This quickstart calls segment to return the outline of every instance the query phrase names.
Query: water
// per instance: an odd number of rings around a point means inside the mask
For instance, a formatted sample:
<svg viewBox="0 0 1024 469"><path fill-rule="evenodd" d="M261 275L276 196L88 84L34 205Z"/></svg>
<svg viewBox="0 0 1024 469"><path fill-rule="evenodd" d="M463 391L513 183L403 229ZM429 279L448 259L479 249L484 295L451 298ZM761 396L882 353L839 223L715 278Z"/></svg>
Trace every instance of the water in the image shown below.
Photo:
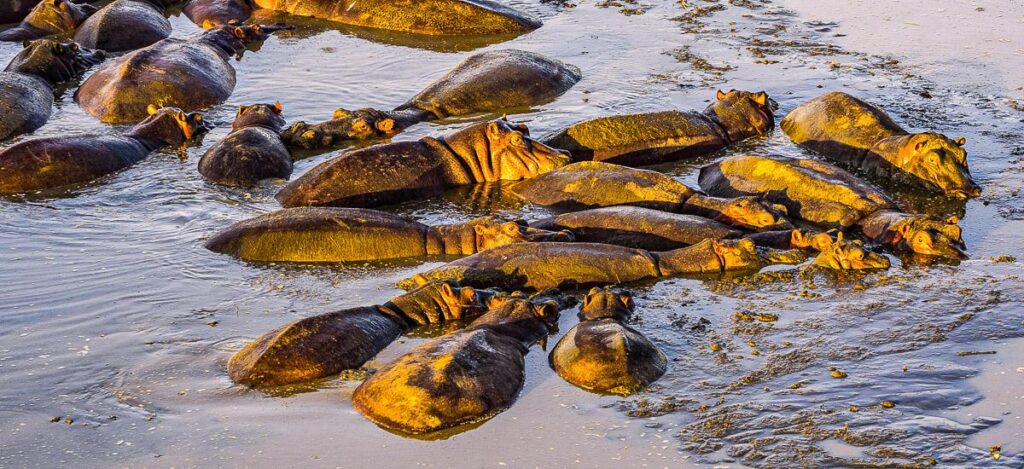
<svg viewBox="0 0 1024 469"><path fill-rule="evenodd" d="M393 282L437 263L306 268L247 264L205 251L201 242L228 224L276 209L273 184L247 192L205 184L195 169L202 152L226 134L237 104L282 101L288 121L326 119L337 106L393 108L464 58L473 44L418 44L399 38L312 28L274 38L236 63L239 84L229 102L206 113L216 128L182 160L175 149L159 152L132 168L58 199L0 201L0 410L0 467L218 466L403 467L584 466L679 467L696 464L767 466L887 464L907 463L1003 467L1021 467L1021 416L1024 274L1019 256L1023 246L1024 114L1011 100L1024 98L1001 72L1020 77L1020 43L993 42L993 57L965 57L896 43L862 33L890 24L801 2L624 2L622 7L526 0L509 2L544 19L544 28L489 48L513 47L539 52L579 66L586 78L564 96L532 113L513 115L541 136L581 119L622 112L704 108L716 88L765 90L781 104L779 115L826 90L843 89L884 105L905 126L967 136L972 171L985 188L984 197L953 207L911 197L906 200L933 212L960 214L972 259L957 266L895 263L886 273L836 278L786 268L752 279L712 281L668 280L636 287L639 328L670 356L670 372L649 392L626 399L589 394L564 383L547 367L546 353L537 348L528 355L527 385L515 406L477 428L436 442L405 439L383 431L354 412L349 399L358 382L331 379L303 393L274 397L235 386L226 378L225 361L245 342L285 322L330 310L383 302L398 293ZM547 212L518 202L500 187L458 189L438 198L398 206L393 210L431 222L465 220L486 213L535 218ZM738 152L803 154L778 132L704 159L658 167L693 185L699 165ZM49 123L35 135L123 131L94 121L76 106L69 90L63 94ZM978 2L998 30L1013 31L1022 9L999 2ZM416 126L395 140L441 133L487 116ZM947 15L938 6L913 14L921 29L940 31ZM385 350L369 367L388 362L424 339L408 337ZM733 316L737 310L778 314L774 323L747 322ZM173 17L176 37L199 31L183 17ZM320 155L297 162L295 176L330 156ZM21 46L0 43L0 61L7 62ZM564 312L560 330L571 328L576 315ZM829 377L831 366L849 374L843 381ZM712 341L723 346L723 354L709 352ZM999 461L988 450L1002 445ZM899 24L901 10L886 11Z"/></svg>

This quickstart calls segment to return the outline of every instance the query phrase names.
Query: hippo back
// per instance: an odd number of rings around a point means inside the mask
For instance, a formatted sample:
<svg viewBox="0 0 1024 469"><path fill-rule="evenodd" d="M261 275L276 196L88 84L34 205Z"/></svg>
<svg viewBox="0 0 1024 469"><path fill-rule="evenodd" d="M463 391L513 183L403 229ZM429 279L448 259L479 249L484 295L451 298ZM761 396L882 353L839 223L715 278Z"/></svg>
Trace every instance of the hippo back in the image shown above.
<svg viewBox="0 0 1024 469"><path fill-rule="evenodd" d="M112 52L118 52L137 49L148 46L169 37L172 29L170 22L153 5L142 0L116 0L91 16L79 27L74 36L75 42L84 47Z"/></svg>
<svg viewBox="0 0 1024 469"><path fill-rule="evenodd" d="M666 175L653 171L631 168L607 163L586 161L575 163L512 186L512 191L521 197L535 204L569 210L574 210L621 205L629 205L668 211L675 211L694 193L692 189Z"/></svg>
<svg viewBox="0 0 1024 469"><path fill-rule="evenodd" d="M235 187L251 187L263 180L273 178L287 179L292 173L293 163L289 152L282 142L277 132L263 127L246 127L232 132L208 150L199 161L198 170L207 179L218 184Z"/></svg>
<svg viewBox="0 0 1024 469"><path fill-rule="evenodd" d="M737 238L741 233L711 219L690 215L677 214L638 207L615 206L562 214L530 225L535 227L551 230L568 230L574 234L577 241L581 242L611 244L652 251L667 251L695 244L707 239Z"/></svg>
<svg viewBox="0 0 1024 469"><path fill-rule="evenodd" d="M662 376L667 368L667 357L641 333L613 319L584 320L568 331L556 345L549 356L550 365L565 380L584 389L600 393L627 395L640 391Z"/></svg>
<svg viewBox="0 0 1024 469"><path fill-rule="evenodd" d="M848 164L859 166L860 161L877 142L885 138L907 133L898 125L881 109L848 94L839 92L830 92L800 105L785 116L781 123L781 128L794 142L816 152L834 157Z"/></svg>
<svg viewBox="0 0 1024 469"><path fill-rule="evenodd" d="M536 53L517 50L498 50L472 55L447 74L428 86L399 109L415 108L428 111L438 118L529 107L549 102L564 93L583 78L578 68Z"/></svg>
<svg viewBox="0 0 1024 469"><path fill-rule="evenodd" d="M40 0L5 0L0 3L0 24L17 23L24 19Z"/></svg>
<svg viewBox="0 0 1024 469"><path fill-rule="evenodd" d="M25 74L9 72L0 72L0 141L22 134L32 132L41 127L46 123L50 115L54 99L53 92L49 86L40 79Z"/></svg>
<svg viewBox="0 0 1024 469"><path fill-rule="evenodd" d="M142 144L130 138L109 136L90 137L77 136L73 137L44 138L25 141L0 152L0 194L26 193L88 182L128 167L144 158L150 152Z"/></svg>

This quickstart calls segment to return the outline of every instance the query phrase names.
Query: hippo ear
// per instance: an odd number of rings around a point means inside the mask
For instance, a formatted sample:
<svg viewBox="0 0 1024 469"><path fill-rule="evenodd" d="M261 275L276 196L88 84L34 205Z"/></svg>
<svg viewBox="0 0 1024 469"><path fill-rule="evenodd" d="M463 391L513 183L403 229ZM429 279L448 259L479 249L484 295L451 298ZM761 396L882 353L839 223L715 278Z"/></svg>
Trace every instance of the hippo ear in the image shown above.
<svg viewBox="0 0 1024 469"><path fill-rule="evenodd" d="M956 139L955 142L957 145L958 146L963 147L966 143L966 138L961 136Z"/></svg>
<svg viewBox="0 0 1024 469"><path fill-rule="evenodd" d="M236 113L236 118L241 116L247 111L247 107L243 105L239 105L238 109Z"/></svg>
<svg viewBox="0 0 1024 469"><path fill-rule="evenodd" d="M449 299L456 298L457 296L451 285L447 282L443 282L441 286L441 293L444 298Z"/></svg>
<svg viewBox="0 0 1024 469"><path fill-rule="evenodd" d="M156 114L159 111L159 107L154 104L150 104L147 108L147 113L150 115Z"/></svg>
<svg viewBox="0 0 1024 469"><path fill-rule="evenodd" d="M245 39L246 35L246 34L245 30L241 27L235 27L233 31L234 36L239 39Z"/></svg>
<svg viewBox="0 0 1024 469"><path fill-rule="evenodd" d="M719 89L718 91L717 89L716 98L718 100L724 100L727 94L726 93Z"/></svg>
<svg viewBox="0 0 1024 469"><path fill-rule="evenodd" d="M944 220L946 224L951 225L957 225L959 221L959 219L956 215L952 215Z"/></svg>
<svg viewBox="0 0 1024 469"><path fill-rule="evenodd" d="M425 285L430 282L428 278L422 274L415 274L411 280L417 287Z"/></svg>
<svg viewBox="0 0 1024 469"><path fill-rule="evenodd" d="M501 129L497 121L493 121L488 124L487 129L487 135L490 139L495 140L499 140L501 136Z"/></svg>
<svg viewBox="0 0 1024 469"><path fill-rule="evenodd" d="M503 121L508 122L507 115L507 113L503 113L501 119Z"/></svg>
<svg viewBox="0 0 1024 469"><path fill-rule="evenodd" d="M766 92L762 91L753 95L753 99L758 105L762 106L766 106L768 102L768 96Z"/></svg>
<svg viewBox="0 0 1024 469"><path fill-rule="evenodd" d="M919 153L925 145L926 143L925 141L921 140L916 143L914 149L915 153Z"/></svg>
<svg viewBox="0 0 1024 469"><path fill-rule="evenodd" d="M275 112L275 113L280 115L283 111L283 107L280 101L275 101L273 108Z"/></svg>

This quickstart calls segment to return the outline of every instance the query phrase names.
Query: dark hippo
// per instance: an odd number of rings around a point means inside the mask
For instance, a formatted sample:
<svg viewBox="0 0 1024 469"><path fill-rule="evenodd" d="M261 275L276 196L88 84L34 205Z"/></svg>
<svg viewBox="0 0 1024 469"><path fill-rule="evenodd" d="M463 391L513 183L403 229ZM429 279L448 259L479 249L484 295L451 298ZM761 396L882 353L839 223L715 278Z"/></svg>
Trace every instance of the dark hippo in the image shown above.
<svg viewBox="0 0 1024 469"><path fill-rule="evenodd" d="M191 0L184 7L182 11L195 24L207 30L220 26L243 23L249 19L253 11L252 0Z"/></svg>
<svg viewBox="0 0 1024 469"><path fill-rule="evenodd" d="M172 29L170 22L164 17L162 3L158 0L115 0L91 16L76 30L74 40L85 47L111 52L122 52L147 47L170 36Z"/></svg>
<svg viewBox="0 0 1024 469"><path fill-rule="evenodd" d="M376 210L324 207L300 207L277 211L237 223L211 238L204 246L213 251L230 255L249 261L272 262L338 262L469 255L489 248L513 243L546 241L565 242L574 240L572 234L564 231L557 232L527 227L523 222L505 222L488 217L451 225L430 226L405 218Z"/></svg>
<svg viewBox="0 0 1024 469"><path fill-rule="evenodd" d="M453 282L435 282L394 298L382 305L353 308L306 318L293 322L267 333L248 344L232 356L228 363L228 374L235 383L256 387L271 387L306 382L331 376L346 370L359 368L404 333L417 326L473 318L482 312L492 293L459 286Z"/></svg>
<svg viewBox="0 0 1024 469"><path fill-rule="evenodd" d="M882 109L847 94L839 92L831 92L799 105L782 120L781 127L793 141L845 166L855 169L879 180L904 182L959 198L975 197L981 195L981 189L972 179L967 163L967 155L963 147L966 141L962 136L955 140L934 132L911 134L895 123Z"/></svg>
<svg viewBox="0 0 1024 469"><path fill-rule="evenodd" d="M313 17L344 24L386 30L428 35L457 36L473 36L519 34L534 30L543 25L540 21L494 1L486 0L421 0L413 2L406 0L254 0L256 7L279 11L299 16Z"/></svg>
<svg viewBox="0 0 1024 469"><path fill-rule="evenodd" d="M646 165L711 154L735 142L768 134L774 127L774 110L777 106L765 92L754 93L732 90L727 93L718 90L715 101L702 112L667 111L603 117L581 122L543 140L547 145L567 150L573 155L574 161L602 161L629 166Z"/></svg>
<svg viewBox="0 0 1024 469"><path fill-rule="evenodd" d="M830 164L816 161L775 156L742 155L729 158L702 168L699 178L700 187L712 194L726 196L762 194L773 202L786 206L790 216L819 225L835 228L857 227L874 241L913 250L922 254L959 258L963 257L963 241L958 227L946 227L947 223L926 215L913 215L900 212L895 203L885 193L845 171ZM930 239L929 248L912 243L903 242L920 238ZM895 229L903 230L902 234L894 233Z"/></svg>
<svg viewBox="0 0 1024 469"><path fill-rule="evenodd" d="M625 325L624 321L630 318L635 308L632 296L627 292L621 292L608 289L593 288L584 299L580 311L581 321L564 335L555 346L549 356L550 365L561 377L570 383L586 390L606 394L629 395L640 391L661 377L667 369L667 357L641 333Z"/></svg>
<svg viewBox="0 0 1024 469"><path fill-rule="evenodd" d="M85 111L106 123L132 123L145 119L148 103L182 108L187 111L203 109L224 102L230 95L235 85L235 70L227 60L243 50L247 44L264 39L277 28L254 25L241 27L224 26L187 39L168 38L142 49L134 51L107 63L90 76L75 93L75 98Z"/></svg>
<svg viewBox="0 0 1024 469"><path fill-rule="evenodd" d="M706 196L661 173L600 162L587 161L572 164L530 180L515 184L511 189L515 194L532 203L567 210L576 210L619 205L636 206L671 212L704 216L725 224L758 230L775 230L792 228L784 215L784 208L763 203L758 197L748 197L725 199Z"/></svg>
<svg viewBox="0 0 1024 469"><path fill-rule="evenodd" d="M101 61L104 54L83 49L73 42L59 42L47 39L40 39L27 44L25 48L15 56L0 75L0 141L34 131L44 125L50 117L54 100L54 88L59 84L76 78L89 67Z"/></svg>
<svg viewBox="0 0 1024 469"><path fill-rule="evenodd" d="M706 240L691 246L665 252L655 252L605 244L581 243L545 243L511 244L490 249L449 263L400 282L399 288L410 289L433 280L450 279L465 285L506 289L544 290L551 288L601 286L663 277L687 275L718 274L729 271L754 271L774 263L797 264L807 259L800 251L777 252L757 248L751 239L735 240Z"/></svg>
<svg viewBox="0 0 1024 469"><path fill-rule="evenodd" d="M19 41L36 39L59 34L70 34L93 13L97 11L97 7L87 4L75 4L68 0L42 0L37 4L17 27L0 32L0 41Z"/></svg>
<svg viewBox="0 0 1024 469"><path fill-rule="evenodd" d="M205 132L206 128L199 114L187 114L175 108L158 109L154 106L150 110L151 116L131 129L125 136L104 135L68 136L42 138L21 142L0 152L0 194L22 194L88 182L129 167L141 160L157 149L171 145L182 145L198 134Z"/></svg>
<svg viewBox="0 0 1024 469"><path fill-rule="evenodd" d="M467 328L433 340L416 348L379 370L356 389L352 397L354 407L359 413L385 429L408 434L423 434L489 419L512 405L521 391L525 378L525 355L532 344L547 336L557 323L559 306L555 301L529 300L515 294L473 322Z"/></svg>
<svg viewBox="0 0 1024 469"><path fill-rule="evenodd" d="M888 258L865 249L860 241L848 241L843 239L843 233L839 232L834 242L830 237L828 244L820 246L821 251L812 262L812 265L835 270L864 270L887 269L891 266Z"/></svg>
<svg viewBox="0 0 1024 469"><path fill-rule="evenodd" d="M262 180L272 178L287 179L292 171L292 159L290 153L281 140L278 132L285 124L281 103L240 106L230 132L224 139L218 142L205 153L198 163L198 170L203 177L212 182L223 185L237 187L252 187Z"/></svg>
<svg viewBox="0 0 1024 469"><path fill-rule="evenodd" d="M0 3L0 24L8 24L20 22L26 17L39 2L39 0L6 0Z"/></svg>
<svg viewBox="0 0 1024 469"><path fill-rule="evenodd" d="M409 101L392 111L380 111L369 109L350 111L339 109L330 121L317 124L295 123L282 135L289 145L308 149L327 148L349 140L393 135L419 122L483 113L527 108L548 102L563 94L583 77L578 68L536 53L518 50L498 50L475 54L459 64L445 75L428 86Z"/></svg>
<svg viewBox="0 0 1024 469"><path fill-rule="evenodd" d="M436 195L451 187L478 183L531 178L563 166L570 160L568 155L530 139L527 127L500 120L471 125L439 138L425 137L417 141L383 144L345 153L313 168L283 188L275 197L285 207L324 205L350 207L370 207L396 203L419 197Z"/></svg>
<svg viewBox="0 0 1024 469"><path fill-rule="evenodd" d="M711 219L690 215L678 214L639 207L625 206L613 206L562 214L530 223L531 227L549 230L566 230L573 233L577 241L591 243L611 244L654 251L666 251L695 244L707 239L740 238L741 232Z"/></svg>

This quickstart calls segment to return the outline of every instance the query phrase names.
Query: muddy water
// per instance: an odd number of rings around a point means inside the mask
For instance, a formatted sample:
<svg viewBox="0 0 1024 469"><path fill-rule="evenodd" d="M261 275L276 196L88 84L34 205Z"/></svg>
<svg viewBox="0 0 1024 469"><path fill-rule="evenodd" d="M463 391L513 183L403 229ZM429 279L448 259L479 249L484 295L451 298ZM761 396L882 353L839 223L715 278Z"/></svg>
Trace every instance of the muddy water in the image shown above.
<svg viewBox="0 0 1024 469"><path fill-rule="evenodd" d="M936 27L949 21L939 7L908 13L890 10L890 22L849 11L808 10L807 3L732 0L728 2L602 2L509 2L546 20L543 29L489 48L516 47L550 55L580 66L586 79L561 98L530 113L513 115L541 135L583 118L618 112L702 108L718 87L768 91L781 105L780 114L826 90L843 89L881 104L910 129L933 129L967 137L972 169L987 193L961 207L907 194L901 200L929 211L960 214L973 259L956 265L895 261L890 272L837 278L804 269L772 269L757 277L706 282L678 279L637 286L637 324L671 357L671 370L650 392L628 399L592 395L567 385L551 372L539 347L529 353L527 385L515 407L476 428L438 441L407 440L381 430L355 414L348 399L359 382L337 379L281 395L266 395L231 385L224 372L225 361L244 342L284 322L329 310L382 302L396 293L392 282L437 263L304 268L245 264L204 251L202 241L227 224L275 209L274 184L252 191L225 190L203 183L194 166L205 148L225 135L236 104L282 101L288 119L323 119L337 107L394 107L463 58L474 44L419 44L406 38L324 29L314 25L268 42L236 63L240 83L228 104L211 109L207 118L218 126L198 148L157 153L137 166L61 198L0 202L0 467L220 466L399 467L588 466L674 467L711 464L761 466L900 464L1020 467L1024 462L1019 415L1023 415L1024 280L1020 254L1024 245L1024 125L1020 90L984 86L1022 71L998 60L981 73L973 61L879 39L869 45L852 38L905 20ZM499 187L458 189L438 198L394 207L394 211L433 222L463 220L485 213L538 217L545 211L518 203ZM739 151L803 155L779 133L705 159L658 168L693 184L699 165ZM98 124L76 106L67 91L41 135L124 130ZM405 140L460 127L464 121L417 126L395 139ZM368 366L380 366L424 339L411 337L393 345ZM1019 6L976 2L1010 24L1023 14ZM995 42L992 53L1012 58L1022 44ZM775 314L775 322L746 321L737 311ZM174 17L175 36L197 32L186 19ZM330 156L324 154L298 162L296 175ZM10 60L18 46L0 44L0 61ZM570 310L562 315L563 332L576 321ZM830 366L847 372L847 379L832 379ZM988 449L1003 446L998 461ZM50 423L56 415L73 423Z"/></svg>

